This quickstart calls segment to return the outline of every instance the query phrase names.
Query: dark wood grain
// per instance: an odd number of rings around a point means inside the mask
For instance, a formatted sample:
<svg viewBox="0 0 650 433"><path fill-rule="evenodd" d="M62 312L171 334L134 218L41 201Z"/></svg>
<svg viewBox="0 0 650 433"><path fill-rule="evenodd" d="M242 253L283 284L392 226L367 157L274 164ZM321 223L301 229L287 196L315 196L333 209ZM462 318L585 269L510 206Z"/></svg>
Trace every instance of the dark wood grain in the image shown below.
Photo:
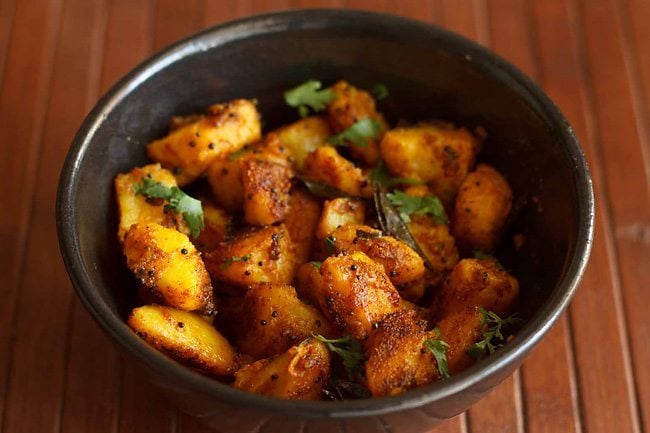
<svg viewBox="0 0 650 433"><path fill-rule="evenodd" d="M0 0L0 82L1 84L3 75L9 41L14 21L14 16L16 5L16 0Z"/></svg>

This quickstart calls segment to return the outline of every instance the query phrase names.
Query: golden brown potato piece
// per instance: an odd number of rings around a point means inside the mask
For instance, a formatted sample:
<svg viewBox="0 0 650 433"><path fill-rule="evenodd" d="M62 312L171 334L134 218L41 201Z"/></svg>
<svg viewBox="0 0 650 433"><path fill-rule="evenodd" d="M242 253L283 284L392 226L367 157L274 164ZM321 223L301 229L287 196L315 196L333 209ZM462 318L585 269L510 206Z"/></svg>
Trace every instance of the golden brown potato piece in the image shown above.
<svg viewBox="0 0 650 433"><path fill-rule="evenodd" d="M139 281L150 293L154 298L169 306L186 311L195 311L205 314L211 314L214 310L214 300L210 278L198 252L185 234L156 224L134 224L126 234L123 245L124 253L126 257L127 265Z"/></svg>
<svg viewBox="0 0 650 433"><path fill-rule="evenodd" d="M424 215L412 215L411 221L408 225L409 230L429 262L435 272L446 272L451 270L458 261L459 257L454 238L450 233L448 224L439 224L431 217Z"/></svg>
<svg viewBox="0 0 650 433"><path fill-rule="evenodd" d="M170 171L161 168L160 164L151 164L142 167L134 168L131 172L117 175L114 182L118 206L119 216L118 239L122 242L126 233L133 224L140 223L155 223L170 228L174 228L188 235L189 231L182 215L172 212L164 212L165 201L158 199L151 199L136 193L136 185L140 183L145 176L170 188L176 186L176 181Z"/></svg>
<svg viewBox="0 0 650 433"><path fill-rule="evenodd" d="M387 315L400 309L400 298L397 291L386 274L383 267L361 252L356 252L349 254L342 253L324 261L320 269L323 284L316 288L318 300L321 309L344 334L349 334L359 340L365 339L371 331L374 325L380 321Z"/></svg>
<svg viewBox="0 0 650 433"><path fill-rule="evenodd" d="M308 260L314 243L314 235L319 218L321 214L321 208L320 201L309 194L299 189L295 189L290 193L289 204L289 209L285 217L284 221L295 249L296 259L298 263L303 263Z"/></svg>
<svg viewBox="0 0 650 433"><path fill-rule="evenodd" d="M454 312L470 309L480 306L489 311L493 311L499 316L504 317L511 313L519 291L519 287L517 279L501 268L496 260L462 259L453 269L443 286L440 294L439 317L443 318Z"/></svg>
<svg viewBox="0 0 650 433"><path fill-rule="evenodd" d="M279 398L297 400L320 400L322 389L330 374L330 356L327 346L323 343L313 338L309 338L298 345L290 348L287 352L272 358L260 360L242 368L235 373L234 387L251 392Z"/></svg>
<svg viewBox="0 0 650 433"><path fill-rule="evenodd" d="M278 136L282 145L288 149L295 168L302 169L306 156L320 146L325 145L329 136L333 135L332 134L328 121L324 118L320 116L310 116L293 123L280 128L273 132Z"/></svg>
<svg viewBox="0 0 650 433"><path fill-rule="evenodd" d="M321 262L314 261L312 262L303 263L298 269L297 273L296 273L295 286L298 296L304 301L312 305L319 306L318 296L318 292L323 284L322 277L320 273Z"/></svg>
<svg viewBox="0 0 650 433"><path fill-rule="evenodd" d="M422 307L407 300L403 298L400 301L401 310L405 310L410 311L415 315L415 320L423 324L428 324L424 326L426 328L432 317L431 312L428 308ZM221 312L221 306L220 309Z"/></svg>
<svg viewBox="0 0 650 433"><path fill-rule="evenodd" d="M359 168L355 167L351 162L341 156L333 146L321 146L307 156L304 162L303 173L312 180L318 181L329 185L351 196L368 198L372 197L372 189L368 179Z"/></svg>
<svg viewBox="0 0 650 433"><path fill-rule="evenodd" d="M427 384L440 378L436 360L431 351L424 346L424 342L428 339L435 339L435 333L425 331L425 324L416 321L415 316L410 311L400 311L387 316L365 342L366 356L365 368L368 387L373 396L397 395L413 388Z"/></svg>
<svg viewBox="0 0 650 433"><path fill-rule="evenodd" d="M360 160L368 166L375 166L378 162L379 156L378 143L388 127L383 115L376 110L376 105L373 97L367 92L357 88L344 81L339 81L330 87L336 97L328 104L327 110L331 127L334 133L339 133L349 128L358 121L366 118L375 119L381 126L381 131L377 139L367 138L367 146L359 146L353 143L348 143L349 149L354 159Z"/></svg>
<svg viewBox="0 0 650 433"><path fill-rule="evenodd" d="M316 235L317 239L323 239L329 235L337 228L346 224L363 224L365 220L365 205L359 200L348 198L338 198L330 200L326 200L323 206L323 210L319 220Z"/></svg>
<svg viewBox="0 0 650 433"><path fill-rule="evenodd" d="M151 142L147 148L148 156L155 161L160 162L164 167L172 170L180 186L186 185L201 176L213 161L239 149L245 145L259 140L261 136L260 116L254 103L250 100L238 99L226 103L214 105L208 108L208 113L195 122L186 124L172 131L165 137Z"/></svg>
<svg viewBox="0 0 650 433"><path fill-rule="evenodd" d="M487 252L493 251L498 244L502 230L511 208L512 202L512 191L506 180L498 171L486 164L479 164L474 172L470 173L462 183L455 203L452 228L453 233L459 245L466 249L477 249Z"/></svg>
<svg viewBox="0 0 650 433"><path fill-rule="evenodd" d="M233 213L239 211L243 208L244 196L242 177L241 156L237 158L226 157L218 158L213 161L208 168L206 173L208 182L212 190L215 199L217 203L228 211Z"/></svg>
<svg viewBox="0 0 650 433"><path fill-rule="evenodd" d="M158 350L177 361L202 373L212 376L225 376L234 373L237 368L237 356L226 339L204 319L200 315L158 305L148 305L133 309L127 322L136 334Z"/></svg>
<svg viewBox="0 0 650 433"><path fill-rule="evenodd" d="M281 224L277 226L271 226L260 229L248 231L223 242L214 250L204 254L204 260L209 273L216 280L242 288L246 287L254 283L266 282L284 284L290 284L294 277L296 269L296 262L294 248L285 225ZM216 288L221 291L221 286Z"/></svg>
<svg viewBox="0 0 650 433"><path fill-rule="evenodd" d="M335 336L335 329L323 315L315 308L300 301L294 288L288 285L262 283L253 285L247 292L242 301L244 306L241 317L237 321L238 325L238 336L236 344L240 351L257 359L264 358L279 354L313 334L319 334L329 337Z"/></svg>
<svg viewBox="0 0 650 433"><path fill-rule="evenodd" d="M445 205L451 204L461 183L473 164L480 144L477 138L463 128L457 129L450 125L438 123L436 124L426 124L392 129L385 134L380 145L381 155L392 173L397 176L411 178L427 182L432 193L440 198Z"/></svg>
<svg viewBox="0 0 650 433"><path fill-rule="evenodd" d="M474 344L482 339L483 335L483 326L481 323L481 317L476 308L471 308L452 313L448 315L439 322L437 326L440 331L440 339L446 342L449 346L446 351L448 369L450 374L454 374L462 371L471 366L474 362L467 354L468 349Z"/></svg>
<svg viewBox="0 0 650 433"><path fill-rule="evenodd" d="M232 222L232 218L227 212L212 205L203 203L204 222L205 226L198 237L194 241L196 248L200 251L204 252L216 248L228 235Z"/></svg>
<svg viewBox="0 0 650 433"><path fill-rule="evenodd" d="M393 284L398 285L409 283L422 278L425 270L422 258L411 248L407 244L392 237L383 235L381 231L364 225L347 224L338 228L331 233L337 253L345 251L349 253L357 251L365 253L369 258L382 265Z"/></svg>
<svg viewBox="0 0 650 433"><path fill-rule="evenodd" d="M246 222L253 225L269 225L282 220L289 208L289 192L291 188L291 180L293 173L289 166L266 157L253 156L248 158L242 158L242 181L244 197L243 209Z"/></svg>

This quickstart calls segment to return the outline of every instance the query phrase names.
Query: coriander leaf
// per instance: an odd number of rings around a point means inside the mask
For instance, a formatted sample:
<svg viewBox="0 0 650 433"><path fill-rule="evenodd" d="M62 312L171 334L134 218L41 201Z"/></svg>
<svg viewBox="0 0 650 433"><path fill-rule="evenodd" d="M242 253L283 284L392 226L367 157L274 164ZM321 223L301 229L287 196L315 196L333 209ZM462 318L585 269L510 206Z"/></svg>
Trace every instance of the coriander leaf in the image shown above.
<svg viewBox="0 0 650 433"><path fill-rule="evenodd" d="M380 159L377 165L371 172L370 177L371 181L379 183L385 186L389 187L401 184L418 185L425 185L426 182L416 179L412 178L400 177L391 177L389 172L384 162Z"/></svg>
<svg viewBox="0 0 650 433"><path fill-rule="evenodd" d="M386 98L389 94L387 86L383 84L377 84L372 88L372 93L375 99L378 101Z"/></svg>
<svg viewBox="0 0 650 433"><path fill-rule="evenodd" d="M492 260L496 259L490 254L476 248L473 252L473 256L475 259L484 260Z"/></svg>
<svg viewBox="0 0 650 433"><path fill-rule="evenodd" d="M501 319L497 314L491 311L487 311L483 307L479 307L479 312L481 315L481 324L486 328L483 332L483 339L473 345L467 350L467 354L474 360L479 360L490 354L494 353L497 349L503 346L506 341L506 338L503 333L503 328L511 327L522 321L514 314L505 319Z"/></svg>
<svg viewBox="0 0 650 433"><path fill-rule="evenodd" d="M327 251L327 254L330 255L335 254L336 252L335 238L334 237L330 235L331 236L327 236L324 240Z"/></svg>
<svg viewBox="0 0 650 433"><path fill-rule="evenodd" d="M223 271L227 269L232 263L237 262L246 262L251 258L251 254L247 254L241 257L233 256L227 259L220 264L220 269Z"/></svg>
<svg viewBox="0 0 650 433"><path fill-rule="evenodd" d="M318 112L324 110L329 102L335 99L335 95L331 89L321 89L322 85L320 81L310 80L298 86L285 92L284 95L285 102L290 106L297 107L300 117L306 117L309 113L309 109Z"/></svg>
<svg viewBox="0 0 650 433"><path fill-rule="evenodd" d="M135 189L136 193L151 198L158 198L166 200L165 210L174 212L182 215L188 226L192 237L197 238L204 226L204 219L202 205L200 201L191 197L177 187L168 187L148 177L144 177L141 182L135 185Z"/></svg>
<svg viewBox="0 0 650 433"><path fill-rule="evenodd" d="M243 147L238 150L233 152L228 155L228 160L230 161L234 161L238 159L240 157L245 154L249 151L249 148L245 147Z"/></svg>
<svg viewBox="0 0 650 433"><path fill-rule="evenodd" d="M444 208L441 202L437 197L431 196L418 197L409 195L399 190L397 190L392 193L385 194L388 199L398 210L402 219L407 223L411 221L410 216L414 214L427 214L433 217L437 223L442 224L448 223L445 213Z"/></svg>
<svg viewBox="0 0 650 433"><path fill-rule="evenodd" d="M308 263L312 264L316 269L320 269L322 265L322 262L320 261L312 261Z"/></svg>
<svg viewBox="0 0 650 433"><path fill-rule="evenodd" d="M351 126L338 134L329 137L327 141L331 144L337 146L345 146L350 142L357 145L357 146L364 147L368 145L368 138L376 139L381 130L381 125L376 119L364 118L359 120Z"/></svg>
<svg viewBox="0 0 650 433"><path fill-rule="evenodd" d="M438 370L440 375L442 379L450 377L447 362L446 351L449 346L445 341L439 339L440 335L440 332L438 328L433 329L434 334L434 338L431 338L424 341L424 345L433 355L436 360Z"/></svg>
<svg viewBox="0 0 650 433"><path fill-rule="evenodd" d="M365 359L362 348L361 343L349 335L338 339L328 339L320 335L314 335L315 338L324 343L325 343L330 351L338 354L343 359L343 364L351 378L353 378L362 372Z"/></svg>

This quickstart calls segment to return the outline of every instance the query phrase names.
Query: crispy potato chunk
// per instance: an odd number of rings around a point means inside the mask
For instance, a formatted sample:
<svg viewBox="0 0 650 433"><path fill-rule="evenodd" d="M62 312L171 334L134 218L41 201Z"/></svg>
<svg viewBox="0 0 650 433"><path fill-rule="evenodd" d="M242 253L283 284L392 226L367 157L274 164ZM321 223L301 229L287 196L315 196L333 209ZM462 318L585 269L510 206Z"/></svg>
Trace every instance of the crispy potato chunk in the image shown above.
<svg viewBox="0 0 650 433"><path fill-rule="evenodd" d="M450 271L458 261L459 257L454 238L450 233L448 224L439 224L433 218L423 215L412 215L411 221L408 225L409 230L433 268L434 271L441 272Z"/></svg>
<svg viewBox="0 0 650 433"><path fill-rule="evenodd" d="M324 118L320 116L310 116L293 123L280 128L272 132L277 135L282 145L288 149L296 169L302 169L304 161L308 154L320 146L325 145L329 136L333 135L332 134L328 121Z"/></svg>
<svg viewBox="0 0 650 433"><path fill-rule="evenodd" d="M313 180L322 182L340 190L349 195L368 198L372 197L372 189L368 179L359 168L355 167L351 162L341 156L333 146L321 146L307 156L304 162L303 173Z"/></svg>
<svg viewBox="0 0 650 433"><path fill-rule="evenodd" d="M438 322L437 326L440 331L440 339L446 342L449 346L446 351L448 369L450 374L454 374L460 372L473 365L474 361L468 356L467 351L472 345L482 339L483 326L481 323L481 318L476 308L472 308L455 312L450 314Z"/></svg>
<svg viewBox="0 0 650 433"><path fill-rule="evenodd" d="M216 280L242 288L246 287L254 283L266 282L284 284L290 284L294 277L296 269L296 262L294 248L285 225L281 224L277 226L271 226L243 233L221 243L218 248L204 255L204 260L209 274Z"/></svg>
<svg viewBox="0 0 650 433"><path fill-rule="evenodd" d="M185 234L156 224L134 224L126 234L123 245L124 253L126 257L127 265L139 281L150 293L154 298L169 306L186 311L197 311L204 314L211 314L214 310L214 300L210 278L198 252Z"/></svg>
<svg viewBox="0 0 650 433"><path fill-rule="evenodd" d="M289 166L263 157L242 158L242 181L244 197L243 207L246 222L255 225L267 225L275 223L283 219L289 208L289 192L291 188L291 180L293 173Z"/></svg>
<svg viewBox="0 0 650 433"><path fill-rule="evenodd" d="M462 259L454 268L442 287L439 309L439 316L443 318L454 312L470 309L480 306L489 311L493 311L499 316L504 317L510 314L518 296L519 288L517 279L501 268L496 260Z"/></svg>
<svg viewBox="0 0 650 433"><path fill-rule="evenodd" d="M204 220L205 227L195 241L195 245L199 251L207 251L215 248L227 237L232 221L232 217L225 211L209 204L203 204Z"/></svg>
<svg viewBox="0 0 650 433"><path fill-rule="evenodd" d="M397 395L410 389L424 385L440 378L435 357L423 344L428 339L435 339L435 333L425 331L425 324L417 321L411 311L400 311L389 315L379 323L378 327L368 339L365 344L366 361L365 368L368 387L373 396Z"/></svg>
<svg viewBox="0 0 650 433"><path fill-rule="evenodd" d="M298 263L303 263L308 260L314 243L314 235L319 218L321 214L321 206L319 200L307 193L299 189L295 189L290 193L289 204L289 209L285 217L284 221L295 249L296 259Z"/></svg>
<svg viewBox="0 0 650 433"><path fill-rule="evenodd" d="M211 163L216 159L239 149L246 144L258 141L261 136L260 116L253 101L238 99L226 103L214 105L208 108L208 113L195 122L180 126L169 133L166 137L151 142L147 148L148 156L173 171L180 186L187 185L202 175Z"/></svg>
<svg viewBox="0 0 650 433"><path fill-rule="evenodd" d="M208 168L206 173L208 182L212 190L214 198L218 204L230 212L238 212L243 208L244 196L242 177L242 170L240 158L233 159L229 157L225 157L215 159Z"/></svg>
<svg viewBox="0 0 650 433"><path fill-rule="evenodd" d="M376 106L374 98L367 92L357 88L344 81L339 81L330 87L336 97L328 105L327 110L331 127L334 133L339 133L349 128L358 121L366 118L375 119L381 126L381 131L376 140L371 138L367 139L368 144L363 147L353 143L349 143L350 152L354 158L362 161L368 166L374 166L377 164L379 157L378 143L388 127L383 115L376 110Z"/></svg>
<svg viewBox="0 0 650 433"><path fill-rule="evenodd" d="M365 339L370 333L374 325L380 321L387 315L400 309L400 297L381 265L375 262L362 252L354 252L350 254L343 253L325 260L320 268L323 284L316 288L318 300L322 311L346 334L350 334L359 340Z"/></svg>
<svg viewBox="0 0 650 433"><path fill-rule="evenodd" d="M158 350L177 361L202 373L212 376L225 376L234 373L238 364L236 354L226 339L204 319L200 315L158 305L148 305L133 309L127 322L136 334Z"/></svg>
<svg viewBox="0 0 650 433"><path fill-rule="evenodd" d="M260 360L242 368L235 373L234 387L251 392L285 399L300 400L320 400L322 389L330 373L330 355L327 346L323 343L313 338L308 338L298 345L291 348L283 354L272 358Z"/></svg>
<svg viewBox="0 0 650 433"><path fill-rule="evenodd" d="M247 292L242 301L245 306L241 316L237 321L239 325L238 336L236 343L239 349L244 353L252 356L256 359L265 358L284 352L292 346L313 334L321 334L328 337L335 336L335 329L323 315L315 308L300 301L294 288L288 285L263 283L253 285Z"/></svg>
<svg viewBox="0 0 650 433"><path fill-rule="evenodd" d="M479 140L464 128L457 129L450 125L442 124L422 124L414 126L398 128L388 131L384 136L380 144L381 155L392 173L397 176L417 179L428 183L432 194L438 196L446 206L451 204L461 183L473 164L479 147Z"/></svg>
<svg viewBox="0 0 650 433"><path fill-rule="evenodd" d="M400 305L402 310L406 310L412 312L415 316L415 320L421 323L426 324L430 323L431 317L431 312L429 308L422 307L407 300L403 298L400 301Z"/></svg>
<svg viewBox="0 0 650 433"><path fill-rule="evenodd" d="M381 231L364 225L346 224L336 229L331 235L334 240L337 253L344 251L349 253L357 251L365 253L369 258L382 265L393 284L398 285L409 283L422 278L425 270L422 258L411 248L405 243L390 236L384 236Z"/></svg>
<svg viewBox="0 0 650 433"><path fill-rule="evenodd" d="M453 218L452 231L460 246L466 249L476 248L488 252L495 249L499 241L501 233L512 205L512 191L507 181L498 171L486 164L479 164L474 172L470 173L462 183L455 204Z"/></svg>
<svg viewBox="0 0 650 433"><path fill-rule="evenodd" d="M178 230L188 235L190 233L182 216L176 213L164 211L164 201L147 199L144 195L136 194L136 185L140 183L144 177L148 177L170 188L176 186L176 181L170 171L161 168L160 164L152 164L141 167L134 168L131 172L117 175L114 182L118 206L119 216L118 239L122 242L126 233L133 224L140 223L153 223Z"/></svg>
<svg viewBox="0 0 650 433"><path fill-rule="evenodd" d="M320 268L321 264L318 262L309 262L307 263L303 263L298 269L296 276L296 290L300 298L312 305L319 305L318 296L318 292L324 283L323 282L320 272Z"/></svg>
<svg viewBox="0 0 650 433"><path fill-rule="evenodd" d="M365 220L365 206L362 201L348 198L338 198L330 200L326 200L323 206L323 210L319 220L316 235L317 239L323 239L329 235L338 228L346 224L363 224Z"/></svg>

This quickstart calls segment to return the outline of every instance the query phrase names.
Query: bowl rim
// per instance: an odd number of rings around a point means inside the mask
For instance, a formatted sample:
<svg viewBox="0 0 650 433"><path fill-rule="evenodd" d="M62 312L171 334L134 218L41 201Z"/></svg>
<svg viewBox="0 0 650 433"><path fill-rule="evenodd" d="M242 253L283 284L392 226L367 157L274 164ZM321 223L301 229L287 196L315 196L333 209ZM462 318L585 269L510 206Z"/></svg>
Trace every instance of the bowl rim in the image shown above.
<svg viewBox="0 0 650 433"><path fill-rule="evenodd" d="M461 36L432 24L388 14L348 9L302 9L256 15L224 23L193 34L154 54L122 78L98 101L79 129L68 152L62 169L57 192L56 217L60 248L66 269L76 291L84 306L107 333L124 349L153 371L183 383L187 388L233 405L248 407L267 412L289 411L296 416L338 418L374 416L415 408L453 396L514 365L526 355L552 327L567 306L583 275L592 246L594 226L594 201L592 181L585 157L569 123L551 100L533 81L512 65L493 52ZM574 193L577 200L577 234L569 248L574 253L565 265L563 276L545 303L535 312L510 343L489 357L461 373L450 378L394 396L358 400L308 402L283 400L245 392L206 377L183 366L155 350L134 334L119 315L93 293L92 285L84 269L84 261L80 254L74 207L79 172L84 155L95 133L110 111L134 89L153 75L179 59L249 37L291 30L316 30L331 27L332 20L361 23L386 29L396 27L413 32L430 34L443 41L452 55L459 55L524 91L537 103L537 108L554 127L557 138L565 143L568 156L574 163Z"/></svg>

